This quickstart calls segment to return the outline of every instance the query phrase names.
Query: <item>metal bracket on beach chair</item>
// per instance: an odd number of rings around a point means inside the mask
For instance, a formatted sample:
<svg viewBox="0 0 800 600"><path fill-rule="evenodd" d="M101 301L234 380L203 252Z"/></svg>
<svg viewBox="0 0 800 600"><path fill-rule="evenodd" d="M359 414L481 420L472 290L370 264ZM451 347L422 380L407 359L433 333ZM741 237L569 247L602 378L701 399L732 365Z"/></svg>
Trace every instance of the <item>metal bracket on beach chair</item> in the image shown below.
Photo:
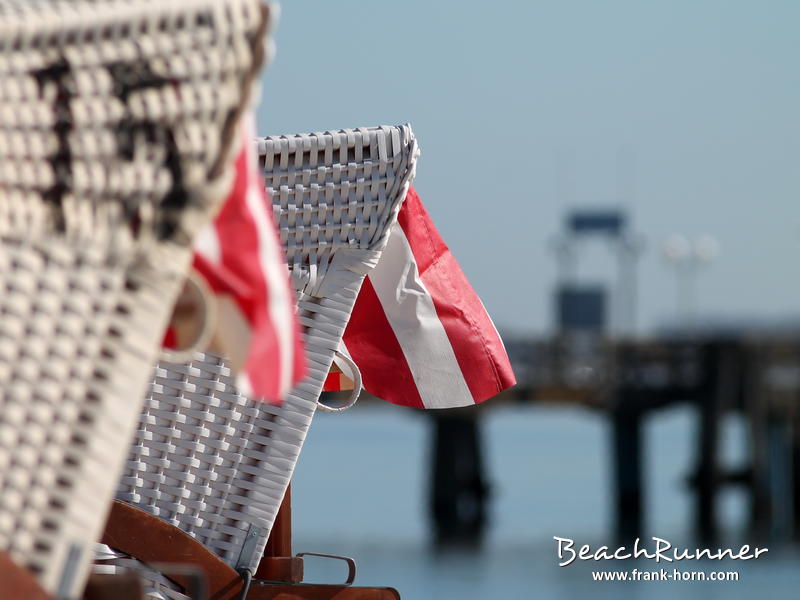
<svg viewBox="0 0 800 600"><path fill-rule="evenodd" d="M347 557L322 553L306 552L302 552L295 555L300 558L310 556L343 561L348 565L348 573L346 581L339 585L349 586L354 583L356 575L356 564L354 559Z"/></svg>

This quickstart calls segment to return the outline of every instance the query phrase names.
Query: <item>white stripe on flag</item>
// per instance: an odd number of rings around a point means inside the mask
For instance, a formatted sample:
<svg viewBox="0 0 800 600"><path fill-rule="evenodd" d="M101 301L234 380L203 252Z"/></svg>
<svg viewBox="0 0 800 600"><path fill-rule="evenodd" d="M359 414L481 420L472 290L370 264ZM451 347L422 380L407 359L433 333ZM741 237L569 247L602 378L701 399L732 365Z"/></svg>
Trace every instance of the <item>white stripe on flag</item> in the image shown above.
<svg viewBox="0 0 800 600"><path fill-rule="evenodd" d="M221 254L219 238L213 221L201 230L196 239L194 246L194 250L201 255L212 264L219 265L221 258Z"/></svg>
<svg viewBox="0 0 800 600"><path fill-rule="evenodd" d="M278 246L276 233L267 213L262 191L251 181L248 185L246 203L256 226L259 243L259 261L268 291L267 297L270 320L275 329L280 351L279 363L280 369L280 390L288 390L291 384L294 358L294 339L292 312L294 303L289 294L289 286L284 282L286 275L281 250Z"/></svg>
<svg viewBox="0 0 800 600"><path fill-rule="evenodd" d="M415 259L407 238L399 225L395 223L378 266L370 275L370 280L398 341L415 381L421 398L426 408L444 408L462 406L472 401L472 395L465 381L444 327L439 319L432 299L420 277Z"/></svg>

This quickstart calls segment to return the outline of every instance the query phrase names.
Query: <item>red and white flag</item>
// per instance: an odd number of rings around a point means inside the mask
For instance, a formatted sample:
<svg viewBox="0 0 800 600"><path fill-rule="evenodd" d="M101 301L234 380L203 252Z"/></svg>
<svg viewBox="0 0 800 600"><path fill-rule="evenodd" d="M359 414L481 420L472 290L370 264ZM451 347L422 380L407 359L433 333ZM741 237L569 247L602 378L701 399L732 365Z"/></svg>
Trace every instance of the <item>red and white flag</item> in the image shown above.
<svg viewBox="0 0 800 600"><path fill-rule="evenodd" d="M514 385L516 381L502 341L482 303L439 234L415 191L410 188L380 260L364 282L343 339L343 349L359 367L364 387L371 393L393 403L421 408L450 408L481 402Z"/></svg>
<svg viewBox="0 0 800 600"><path fill-rule="evenodd" d="M288 271L272 217L272 207L267 197L256 156L253 121L249 120L243 127L242 144L235 161L235 176L230 193L216 218L200 235L195 246L194 268L206 278L217 299L218 319L215 343L238 369L237 384L240 391L251 397L278 403L304 374L304 355L295 311L296 299L290 286Z"/></svg>

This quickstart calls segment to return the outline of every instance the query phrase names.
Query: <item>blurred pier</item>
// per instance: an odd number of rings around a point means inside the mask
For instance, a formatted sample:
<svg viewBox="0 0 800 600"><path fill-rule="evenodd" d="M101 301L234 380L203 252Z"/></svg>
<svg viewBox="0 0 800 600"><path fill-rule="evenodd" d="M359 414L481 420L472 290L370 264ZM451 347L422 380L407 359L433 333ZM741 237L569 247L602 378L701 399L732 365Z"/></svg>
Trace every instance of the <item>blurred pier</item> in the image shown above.
<svg viewBox="0 0 800 600"><path fill-rule="evenodd" d="M577 405L602 414L610 421L612 434L606 452L611 464L615 533L623 544L647 532L646 497L646 420L658 411L681 404L693 407L697 424L693 445L694 465L684 479L694 504L692 529L701 542L712 543L720 538L719 495L729 486L742 487L749 501L749 520L743 525L751 540L800 540L800 432L797 407L800 403L800 327L795 323L716 323L696 320L694 290L700 266L711 264L720 250L714 237L702 235L693 242L681 235L672 236L664 245L664 257L676 272L678 327L645 339L636 335L637 263L646 243L633 229L629 213L619 207L568 210L559 233L552 240L558 275L552 297L555 335L541 339L505 339L519 385L503 395L508 401ZM491 476L483 471L480 431L480 410L436 411L429 502L436 539L442 543L480 542L484 529L485 503L489 501ZM721 454L723 421L733 413L743 420L747 432L746 465L735 470L725 468ZM616 263L615 278L590 279L578 266L591 257L589 249L609 253ZM486 409L503 401L498 398L484 405Z"/></svg>
<svg viewBox="0 0 800 600"><path fill-rule="evenodd" d="M800 402L800 337L716 336L611 342L596 336L560 336L548 341L509 341L507 347L520 383L516 387L484 407L503 401L572 404L603 413L613 423L608 455L613 464L611 485L614 491L615 533L620 540L631 540L646 531L645 421L654 412L683 403L695 408L697 422L693 469L686 476L687 490L693 495L695 530L701 542L713 543L720 535L717 510L719 493L727 486L742 486L749 500L749 522L744 525L753 540L784 540L800 538L800 439L797 407ZM483 533L491 474L485 474L480 449L480 410L433 411L435 420L430 493L431 516L439 542L479 542ZM722 420L732 412L744 419L748 433L747 466L733 471L723 468L720 453Z"/></svg>

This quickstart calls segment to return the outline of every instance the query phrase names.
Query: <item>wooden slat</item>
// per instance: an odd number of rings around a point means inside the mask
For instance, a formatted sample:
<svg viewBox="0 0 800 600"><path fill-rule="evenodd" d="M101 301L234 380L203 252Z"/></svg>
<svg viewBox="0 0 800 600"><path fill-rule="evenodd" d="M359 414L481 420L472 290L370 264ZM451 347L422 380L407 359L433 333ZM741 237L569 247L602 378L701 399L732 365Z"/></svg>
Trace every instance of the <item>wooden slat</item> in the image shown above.
<svg viewBox="0 0 800 600"><path fill-rule="evenodd" d="M174 563L197 566L205 573L209 592L209 600L232 600L240 596L243 581L234 570L199 542L181 530L140 509L120 501L114 501L102 539L103 543L148 563ZM171 573L168 577L187 590L193 583L187 576Z"/></svg>
<svg viewBox="0 0 800 600"><path fill-rule="evenodd" d="M251 586L246 600L400 600L399 592L392 588L351 587L334 585L295 584L262 584L255 581Z"/></svg>
<svg viewBox="0 0 800 600"><path fill-rule="evenodd" d="M292 556L292 525L291 502L291 483L286 492L275 521L266 546L264 555L258 566L255 577L259 579L278 582L297 583L302 582L304 575L303 558Z"/></svg>
<svg viewBox="0 0 800 600"><path fill-rule="evenodd" d="M83 600L141 600L143 592L141 580L137 574L132 572L117 574L102 574L94 573L90 574L83 596Z"/></svg>
<svg viewBox="0 0 800 600"><path fill-rule="evenodd" d="M31 600L53 600L52 596L45 592L39 585L32 574L26 569L18 565L4 552L0 551L0 579L3 598L11 598Z"/></svg>
<svg viewBox="0 0 800 600"><path fill-rule="evenodd" d="M269 557L292 557L292 524L291 501L291 484L289 484L278 512L266 546L264 556ZM258 571L256 576L259 577Z"/></svg>
<svg viewBox="0 0 800 600"><path fill-rule="evenodd" d="M242 591L242 581L235 571L192 537L175 527L131 505L114 500L102 542L148 563L176 563L194 565L202 569L206 574L209 592L209 600L237 600ZM338 585L271 583L253 581L246 600L400 600L398 592L392 588L351 587ZM284 522L282 531L275 535L271 551L291 551L291 523ZM171 579L185 588L192 583L180 575L170 575ZM33 600L40 600L40 596L29 596ZM44 595L41 600L53 600L48 596ZM271 558L292 558L285 556L274 556ZM290 516L290 507L283 518ZM290 497L284 501L290 506Z"/></svg>
<svg viewBox="0 0 800 600"><path fill-rule="evenodd" d="M302 582L304 575L304 565L302 557L278 557L264 556L258 566L256 578L275 582L298 583Z"/></svg>

